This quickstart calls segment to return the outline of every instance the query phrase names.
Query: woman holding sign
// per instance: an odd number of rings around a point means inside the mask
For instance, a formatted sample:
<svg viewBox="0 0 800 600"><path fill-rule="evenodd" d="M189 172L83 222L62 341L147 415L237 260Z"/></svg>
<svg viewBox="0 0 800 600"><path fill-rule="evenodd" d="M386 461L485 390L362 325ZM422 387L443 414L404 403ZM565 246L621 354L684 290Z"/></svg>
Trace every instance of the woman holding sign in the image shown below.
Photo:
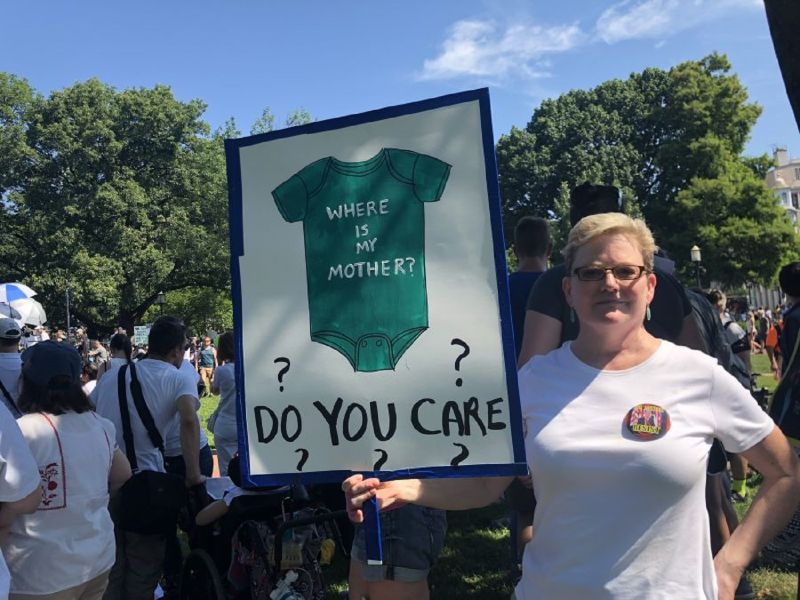
<svg viewBox="0 0 800 600"><path fill-rule="evenodd" d="M617 212L584 217L571 231L564 252L568 276L562 281L566 299L582 325L577 339L544 356L536 356L518 372L527 459L536 487L535 538L525 548L522 578L515 591L516 599L655 598L732 599L738 582L749 562L790 517L800 494L800 467L785 438L737 381L706 355L651 336L644 327L656 284L653 268L654 240L645 224ZM742 523L716 557L711 557L704 494L707 456L715 436L732 452L741 452L764 476L763 486ZM352 520L363 520L362 503L375 496L383 511L408 502L450 510L485 506L500 496L510 478L380 481L353 475L343 484Z"/></svg>

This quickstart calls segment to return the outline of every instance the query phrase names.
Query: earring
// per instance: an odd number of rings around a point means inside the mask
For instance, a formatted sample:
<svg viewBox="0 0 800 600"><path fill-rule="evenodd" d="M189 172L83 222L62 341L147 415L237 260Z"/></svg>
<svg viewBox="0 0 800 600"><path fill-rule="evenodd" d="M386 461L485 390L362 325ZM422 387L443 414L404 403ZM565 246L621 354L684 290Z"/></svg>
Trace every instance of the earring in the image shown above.
<svg viewBox="0 0 800 600"><path fill-rule="evenodd" d="M571 323L575 323L576 318L576 314L575 313L574 308L571 307L570 310L570 321Z"/></svg>
<svg viewBox="0 0 800 600"><path fill-rule="evenodd" d="M651 312L649 304L646 309L646 313L645 318L646 321L650 321L651 319Z"/></svg>

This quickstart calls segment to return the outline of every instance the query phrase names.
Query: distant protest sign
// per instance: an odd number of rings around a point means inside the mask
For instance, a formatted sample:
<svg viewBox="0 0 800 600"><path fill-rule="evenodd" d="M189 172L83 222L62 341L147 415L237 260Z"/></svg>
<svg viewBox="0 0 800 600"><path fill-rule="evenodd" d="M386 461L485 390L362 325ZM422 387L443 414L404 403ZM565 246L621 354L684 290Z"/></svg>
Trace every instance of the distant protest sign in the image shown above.
<svg viewBox="0 0 800 600"><path fill-rule="evenodd" d="M247 484L283 483L299 476L306 481L340 481L345 472L362 471L435 477L519 473L524 461L500 211L487 90L477 90L226 142L229 188L240 446Z"/></svg>
<svg viewBox="0 0 800 600"><path fill-rule="evenodd" d="M143 346L148 344L148 339L151 326L149 323L148 325L134 326L134 336L133 341L134 345Z"/></svg>

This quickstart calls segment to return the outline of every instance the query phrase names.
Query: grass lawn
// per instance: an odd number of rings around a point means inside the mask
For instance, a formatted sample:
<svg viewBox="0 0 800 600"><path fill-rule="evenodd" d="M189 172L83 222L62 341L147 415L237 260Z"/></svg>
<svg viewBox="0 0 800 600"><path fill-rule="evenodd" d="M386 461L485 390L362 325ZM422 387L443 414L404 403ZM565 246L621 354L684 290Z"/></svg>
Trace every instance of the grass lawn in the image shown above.
<svg viewBox="0 0 800 600"><path fill-rule="evenodd" d="M208 430L207 425L208 419L219 404L219 395L211 395L201 399L199 413L201 420L201 425L208 438L210 447L215 448L214 438L213 433Z"/></svg>

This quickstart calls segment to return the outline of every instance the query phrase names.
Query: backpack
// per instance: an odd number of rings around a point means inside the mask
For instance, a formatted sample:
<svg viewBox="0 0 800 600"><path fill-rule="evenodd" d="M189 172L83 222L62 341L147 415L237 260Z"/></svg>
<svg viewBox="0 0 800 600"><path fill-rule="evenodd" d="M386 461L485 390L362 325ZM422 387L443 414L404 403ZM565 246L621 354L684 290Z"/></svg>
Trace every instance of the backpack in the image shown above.
<svg viewBox="0 0 800 600"><path fill-rule="evenodd" d="M727 352L726 363L720 363L745 387L751 390L751 378L746 364L742 358L737 355L745 351L749 351L749 342L747 336L729 344L723 335L724 345ZM728 321L723 326L723 331L727 331L734 321Z"/></svg>
<svg viewBox="0 0 800 600"><path fill-rule="evenodd" d="M800 440L800 335L798 335L792 348L790 356L783 356L782 375L781 379L773 394L768 413L786 436L794 440Z"/></svg>
<svg viewBox="0 0 800 600"><path fill-rule="evenodd" d="M704 294L692 289L687 289L686 293L708 350L708 354L715 357L720 365L731 374L747 389L751 389L750 379L746 365L742 359L734 353L742 351L737 344L731 344L727 341L725 331L729 327L730 321L723 326L716 311Z"/></svg>

